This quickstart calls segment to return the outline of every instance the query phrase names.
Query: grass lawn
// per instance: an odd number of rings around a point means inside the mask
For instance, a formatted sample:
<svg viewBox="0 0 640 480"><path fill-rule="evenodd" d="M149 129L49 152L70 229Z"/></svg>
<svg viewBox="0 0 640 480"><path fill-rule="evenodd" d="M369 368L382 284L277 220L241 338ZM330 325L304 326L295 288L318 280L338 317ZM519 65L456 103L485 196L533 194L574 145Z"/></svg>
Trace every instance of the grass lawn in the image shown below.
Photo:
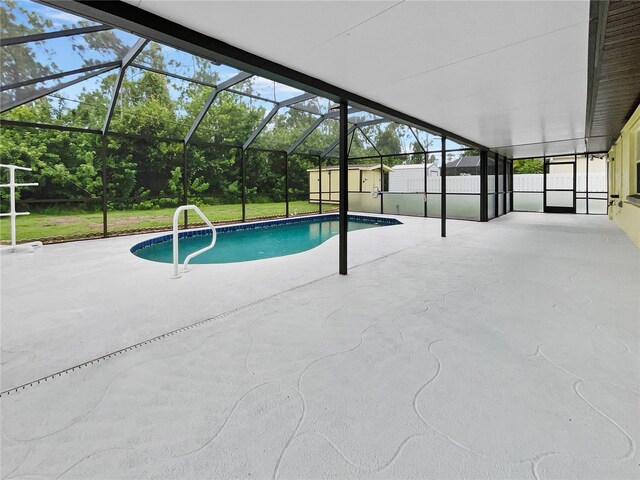
<svg viewBox="0 0 640 480"><path fill-rule="evenodd" d="M68 212L63 211L55 214L32 214L28 216L21 216L16 218L16 228L18 241L49 239L56 237L61 237L65 238L90 234L102 234L102 212L92 213ZM175 208L161 208L163 209L142 210L108 211L108 230L115 233L130 230L147 229L165 227L170 229ZM230 205L210 205L200 206L201 210L214 224L219 222L240 221L242 216L242 204L232 204ZM260 217L285 216L285 203L272 203L246 204L246 215L247 219ZM318 204L311 204L307 201L291 201L289 205L290 214L314 213L318 211ZM9 218L3 217L0 221L0 240L7 242L10 238ZM189 221L201 223L200 219L195 212L189 212ZM323 205L323 211L335 209L336 205Z"/></svg>

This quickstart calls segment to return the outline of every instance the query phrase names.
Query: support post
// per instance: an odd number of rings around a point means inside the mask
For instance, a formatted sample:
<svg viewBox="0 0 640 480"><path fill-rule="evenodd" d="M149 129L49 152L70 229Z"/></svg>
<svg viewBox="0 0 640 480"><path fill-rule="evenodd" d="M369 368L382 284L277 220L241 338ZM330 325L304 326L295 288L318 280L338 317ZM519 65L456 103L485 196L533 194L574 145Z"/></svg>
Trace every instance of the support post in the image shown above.
<svg viewBox="0 0 640 480"><path fill-rule="evenodd" d="M384 196L383 192L385 191L384 172L384 167L383 158L380 154L380 166L381 172L380 193L380 214L384 214Z"/></svg>
<svg viewBox="0 0 640 480"><path fill-rule="evenodd" d="M339 151L340 165L339 163L340 181L339 206L339 272L342 276L347 274L347 242L348 220L347 212L348 208L348 116L347 112L348 108L348 103L344 100L340 100Z"/></svg>
<svg viewBox="0 0 640 480"><path fill-rule="evenodd" d="M285 170L285 191L286 217L289 217L289 167L288 165L289 161L289 157L287 153L288 152L284 152Z"/></svg>
<svg viewBox="0 0 640 480"><path fill-rule="evenodd" d="M511 159L508 170L509 180L508 184L510 187L510 189L508 193L509 203L508 213L512 212L513 210L513 160Z"/></svg>
<svg viewBox="0 0 640 480"><path fill-rule="evenodd" d="M101 136L101 146L102 168L102 202L103 224L103 237L106 238L108 237L108 216L107 209L108 211L107 196L108 192L107 187L107 150L108 142L105 136Z"/></svg>
<svg viewBox="0 0 640 480"><path fill-rule="evenodd" d="M428 155L427 152L424 152L424 183L423 187L424 199L424 217L427 217L428 209L427 203L428 199L427 194L428 168L427 170Z"/></svg>
<svg viewBox="0 0 640 480"><path fill-rule="evenodd" d="M187 160L187 145L183 141L183 205L188 205L188 183ZM184 215L184 228L187 229L188 227L188 211L185 209L183 213Z"/></svg>
<svg viewBox="0 0 640 480"><path fill-rule="evenodd" d="M242 222L246 222L246 180L245 157L245 152L243 148L240 149L241 161L241 181L242 187L241 186L242 209Z"/></svg>
<svg viewBox="0 0 640 480"><path fill-rule="evenodd" d="M440 170L441 178L441 237L446 237L446 136L442 135L441 156L441 172Z"/></svg>
<svg viewBox="0 0 640 480"><path fill-rule="evenodd" d="M494 177L494 186L495 186L494 190L495 194L494 201L494 213L496 219L500 216L499 211L499 199L498 201L499 195L499 163L500 155L496 154L495 160Z"/></svg>
<svg viewBox="0 0 640 480"><path fill-rule="evenodd" d="M546 156L543 156L543 212L546 213L547 207L547 163Z"/></svg>
<svg viewBox="0 0 640 480"><path fill-rule="evenodd" d="M499 169L499 191L501 192L499 195L499 213L502 217L506 212L506 156L504 156L500 164Z"/></svg>
<svg viewBox="0 0 640 480"><path fill-rule="evenodd" d="M587 152L585 155L586 168L585 189L585 203L586 201L585 209L587 216L589 213L589 168L590 156ZM640 183L640 179L636 180Z"/></svg>
<svg viewBox="0 0 640 480"><path fill-rule="evenodd" d="M513 158L511 162L510 173L511 188L510 195L510 199L511 197L510 204L510 211L513 211L514 207L514 171Z"/></svg>
<svg viewBox="0 0 640 480"><path fill-rule="evenodd" d="M507 162L508 164L506 155L503 158L503 167L502 171L503 181L503 202L502 215L508 214L507 213Z"/></svg>
<svg viewBox="0 0 640 480"><path fill-rule="evenodd" d="M318 156L318 175L319 205L319 214L323 213L322 212L322 157Z"/></svg>
<svg viewBox="0 0 640 480"><path fill-rule="evenodd" d="M488 183L487 160L488 152L484 150L480 152L480 222L488 222Z"/></svg>
<svg viewBox="0 0 640 480"><path fill-rule="evenodd" d="M573 175L573 211L574 215L576 213L577 201L576 196L577 198L577 157L578 157L577 153L574 154Z"/></svg>

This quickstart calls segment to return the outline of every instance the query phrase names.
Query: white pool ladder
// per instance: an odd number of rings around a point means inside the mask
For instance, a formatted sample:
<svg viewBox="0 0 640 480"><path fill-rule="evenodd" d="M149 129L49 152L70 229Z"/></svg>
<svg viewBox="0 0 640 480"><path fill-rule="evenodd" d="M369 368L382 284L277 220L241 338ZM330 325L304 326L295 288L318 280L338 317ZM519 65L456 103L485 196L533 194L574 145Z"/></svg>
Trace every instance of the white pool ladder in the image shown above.
<svg viewBox="0 0 640 480"><path fill-rule="evenodd" d="M10 211L6 213L0 213L0 217L10 217L10 235L11 245L9 248L13 253L20 250L33 251L33 248L42 247L42 242L32 242L27 244L17 245L16 238L16 216L30 215L30 212L16 212L15 196L16 194L16 187L21 187L38 186L38 183L16 183L15 176L15 170L29 171L33 170L30 168L11 165L0 164L0 168L7 168L9 171L9 183L0 185L3 188L9 188L10 192Z"/></svg>
<svg viewBox="0 0 640 480"><path fill-rule="evenodd" d="M172 279L176 279L181 277L179 270L179 237L178 224L180 213L187 210L194 210L211 229L212 231L212 239L211 244L199 250L188 255L185 259L182 272L188 272L188 265L191 260L197 256L213 248L216 242L217 236L215 227L198 207L194 205L185 205L177 208L173 217L173 272Z"/></svg>

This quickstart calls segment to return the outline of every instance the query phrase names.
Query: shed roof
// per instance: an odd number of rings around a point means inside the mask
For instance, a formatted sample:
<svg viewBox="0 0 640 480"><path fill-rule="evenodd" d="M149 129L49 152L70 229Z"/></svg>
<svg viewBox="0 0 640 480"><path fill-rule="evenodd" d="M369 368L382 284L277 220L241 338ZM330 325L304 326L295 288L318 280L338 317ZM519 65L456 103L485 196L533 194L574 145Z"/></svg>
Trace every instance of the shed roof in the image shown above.
<svg viewBox="0 0 640 480"><path fill-rule="evenodd" d="M348 170L352 170L371 171L380 170L380 164L353 164L348 166ZM335 171L339 170L339 166L329 166L322 168L322 171ZM386 165L382 165L385 172L391 172L392 168ZM318 168L313 168L311 169L307 169L308 172L318 171Z"/></svg>
<svg viewBox="0 0 640 480"><path fill-rule="evenodd" d="M400 170L419 169L421 170L425 168L425 164L423 163L421 164L407 164L397 165L393 167L392 168L393 171ZM427 169L429 169L433 167L438 168L433 162L427 164Z"/></svg>

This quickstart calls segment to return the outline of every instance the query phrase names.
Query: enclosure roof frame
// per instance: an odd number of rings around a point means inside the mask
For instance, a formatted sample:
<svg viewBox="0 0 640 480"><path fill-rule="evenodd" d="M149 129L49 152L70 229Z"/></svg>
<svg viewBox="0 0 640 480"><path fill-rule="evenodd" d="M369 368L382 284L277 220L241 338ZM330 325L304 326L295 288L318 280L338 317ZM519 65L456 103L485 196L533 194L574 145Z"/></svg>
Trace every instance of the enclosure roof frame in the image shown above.
<svg viewBox="0 0 640 480"><path fill-rule="evenodd" d="M28 43L45 41L51 39L98 32L112 30L113 26L103 25L97 25L93 26L59 30L23 36L0 39L0 47L18 45Z"/></svg>
<svg viewBox="0 0 640 480"><path fill-rule="evenodd" d="M107 67L119 67L121 63L120 59L112 62L108 62L90 65L76 69L55 73L22 81L11 84L1 85L0 87L0 91L4 91L22 87L63 77L91 71Z"/></svg>
<svg viewBox="0 0 640 480"><path fill-rule="evenodd" d="M324 114L301 107L297 104L319 96L338 102L346 98L353 99L348 110L348 115L362 110L383 117L360 122L347 120L351 125L349 134L359 129L379 156L379 149L364 132L362 127L394 122L406 125L418 140L413 128L417 128L428 133L449 137L471 147L476 144L470 141L351 93L223 43L180 26L185 32L209 39L206 47L186 49L178 44L191 41L173 37L173 41L167 41L169 34L162 29L154 30L155 36L142 35L139 30L125 28L133 21L122 16L118 22L114 20L114 4L126 11L161 18L139 9L130 10L131 5L121 2L102 2L101 16L107 16L112 22L105 22L86 12L94 12L97 3L72 0L34 0L38 3L49 5L54 8L99 21L100 25L63 30L16 38L22 43L115 29L128 30L139 38L122 57L110 62L60 72L2 86L3 91L81 73L90 72L83 76L33 93L2 106L0 113L7 111L119 67L111 98L101 131L103 136L107 134L116 106L126 71L130 66L190 82L209 86L215 89L204 103L183 141L189 143L217 95L223 91L275 104L242 145L244 149L249 148L280 109L287 107L318 116L309 129L293 144L283 151L292 153L327 119L333 119L339 116L337 111L331 111ZM253 60L251 71L241 70L232 78L217 85L134 62L150 41L157 41L208 60L238 68L238 63ZM310 92L280 102L232 89L236 84L256 75ZM338 143L333 143L320 154L321 159L327 157ZM221 54L210 50L210 45L226 45ZM230 52L238 54L238 60L227 61L225 55ZM168 20L162 19L161 26L166 27ZM148 30L152 28L148 25L140 24ZM273 72L266 67L276 67ZM201 55L205 48L208 55ZM485 149L482 145L475 148Z"/></svg>
<svg viewBox="0 0 640 480"><path fill-rule="evenodd" d="M122 58L120 68L112 94L112 98L105 117L105 121L102 130L104 136L108 130L115 108L119 94L120 89L122 84L127 67L132 63L137 56L145 47L149 42L149 40L144 38L139 38L135 43Z"/></svg>
<svg viewBox="0 0 640 480"><path fill-rule="evenodd" d="M93 70L78 78L44 89L36 91L29 95L0 106L0 114L30 102L51 94L63 89L94 77L108 72L118 68L119 63L114 64L97 70Z"/></svg>
<svg viewBox="0 0 640 480"><path fill-rule="evenodd" d="M239 69L338 102L345 101L352 105L397 122L439 135L479 150L489 150L489 148L457 134L360 95L229 44L220 40L193 30L168 19L143 10L131 4L119 1L107 1L99 2L84 0L36 0L40 3L131 32L138 36L162 43L203 58Z"/></svg>
<svg viewBox="0 0 640 480"><path fill-rule="evenodd" d="M245 72L241 72L214 87L214 89L206 100L189 130L184 139L184 143L188 144L196 130L201 123L213 102L214 102L219 93L230 88L238 83L243 82L254 75Z"/></svg>

